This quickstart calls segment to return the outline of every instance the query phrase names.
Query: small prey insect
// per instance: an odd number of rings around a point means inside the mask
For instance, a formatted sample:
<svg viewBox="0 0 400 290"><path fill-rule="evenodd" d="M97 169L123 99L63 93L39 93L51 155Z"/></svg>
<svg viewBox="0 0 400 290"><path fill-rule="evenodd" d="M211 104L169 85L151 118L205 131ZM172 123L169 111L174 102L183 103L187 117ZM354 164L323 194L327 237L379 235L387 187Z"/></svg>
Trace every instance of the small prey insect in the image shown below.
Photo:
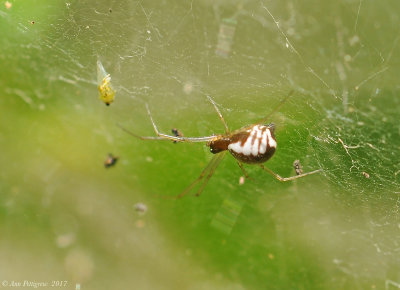
<svg viewBox="0 0 400 290"><path fill-rule="evenodd" d="M114 156L110 153L109 153L106 160L105 159L104 164L105 168L109 168L114 166L118 160L119 158L119 157Z"/></svg>
<svg viewBox="0 0 400 290"><path fill-rule="evenodd" d="M102 101L108 106L114 101L116 93L111 84L111 76L105 70L101 62L98 59L97 64L97 77L99 96Z"/></svg>
<svg viewBox="0 0 400 290"><path fill-rule="evenodd" d="M257 164L265 171L281 182L289 181L310 175L321 171L321 169L288 177L282 177L262 164L272 157L276 150L277 144L274 133L275 127L274 123L265 124L274 112L275 113L279 109L293 93L292 90L274 109L271 113L256 123L243 127L231 133L221 113L213 99L207 96L217 113L225 128L225 133L223 134L200 137L188 137L164 134L159 131L152 117L151 113L147 104L146 107L152 125L157 136L140 136L135 134L120 126L124 131L133 136L142 140L168 140L176 142L187 142L191 143L198 142L205 142L210 149L211 153L215 154L208 164L203 170L197 179L192 182L183 192L179 194L176 198L181 198L193 189L198 183L202 182L196 193L196 197L200 195L209 180L227 152L229 152L236 159L239 166L246 178L250 178L243 167L243 163L250 164Z"/></svg>
<svg viewBox="0 0 400 290"><path fill-rule="evenodd" d="M295 171L297 175L301 175L303 173L302 166L300 162L300 160L296 160L293 162L293 166Z"/></svg>
<svg viewBox="0 0 400 290"><path fill-rule="evenodd" d="M175 128L171 129L171 131L175 137L183 137L183 135L181 131ZM173 141L173 143L177 143L177 141Z"/></svg>

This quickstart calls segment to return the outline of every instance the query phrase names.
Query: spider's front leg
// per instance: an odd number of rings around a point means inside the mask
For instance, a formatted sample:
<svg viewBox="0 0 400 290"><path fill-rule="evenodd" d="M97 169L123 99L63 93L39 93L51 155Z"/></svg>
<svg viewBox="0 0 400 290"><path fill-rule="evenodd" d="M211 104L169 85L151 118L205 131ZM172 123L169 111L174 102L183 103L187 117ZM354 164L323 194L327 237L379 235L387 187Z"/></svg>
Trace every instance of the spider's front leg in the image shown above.
<svg viewBox="0 0 400 290"><path fill-rule="evenodd" d="M192 142L190 143L199 142L207 142L213 140L217 137L216 135L201 137L192 137L174 136L162 133L159 131L153 119L149 108L147 102L146 104L146 108L154 130L158 138L156 139L162 139L169 140L177 142ZM148 139L150 138L145 138Z"/></svg>

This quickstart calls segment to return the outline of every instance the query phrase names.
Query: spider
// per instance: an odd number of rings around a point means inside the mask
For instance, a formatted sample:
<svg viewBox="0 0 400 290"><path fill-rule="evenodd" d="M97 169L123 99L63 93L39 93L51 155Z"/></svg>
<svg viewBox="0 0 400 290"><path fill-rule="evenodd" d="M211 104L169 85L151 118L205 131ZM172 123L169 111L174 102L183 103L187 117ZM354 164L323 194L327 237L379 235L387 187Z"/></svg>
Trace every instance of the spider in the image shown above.
<svg viewBox="0 0 400 290"><path fill-rule="evenodd" d="M304 177L321 171L321 169L288 177L282 177L262 164L272 157L276 150L277 144L274 134L275 127L274 123L266 124L264 123L279 109L293 93L292 90L274 109L271 113L256 123L243 127L231 133L221 113L213 99L209 96L206 96L213 106L225 128L225 133L221 134L201 137L187 137L174 135L174 136L161 133L158 129L153 119L148 105L146 103L146 109L155 132L157 136L140 136L135 134L120 126L121 129L133 136L142 140L168 140L178 142L187 142L191 143L200 142L205 142L210 149L211 153L215 154L208 164L197 178L179 194L176 198L181 198L193 189L194 186L203 181L195 195L199 197L206 185L225 155L227 151L236 159L239 166L246 178L250 178L243 166L243 163L252 164L256 164L279 181L284 182Z"/></svg>

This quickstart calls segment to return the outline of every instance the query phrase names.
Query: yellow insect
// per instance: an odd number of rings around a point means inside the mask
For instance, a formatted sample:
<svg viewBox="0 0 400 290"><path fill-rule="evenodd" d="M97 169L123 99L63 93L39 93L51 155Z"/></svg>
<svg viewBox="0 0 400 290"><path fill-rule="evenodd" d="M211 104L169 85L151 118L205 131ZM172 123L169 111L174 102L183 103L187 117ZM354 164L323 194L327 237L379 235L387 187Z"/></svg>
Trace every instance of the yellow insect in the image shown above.
<svg viewBox="0 0 400 290"><path fill-rule="evenodd" d="M105 70L101 62L98 59L97 64L97 76L99 95L100 99L108 106L114 101L116 93L111 84L111 76Z"/></svg>

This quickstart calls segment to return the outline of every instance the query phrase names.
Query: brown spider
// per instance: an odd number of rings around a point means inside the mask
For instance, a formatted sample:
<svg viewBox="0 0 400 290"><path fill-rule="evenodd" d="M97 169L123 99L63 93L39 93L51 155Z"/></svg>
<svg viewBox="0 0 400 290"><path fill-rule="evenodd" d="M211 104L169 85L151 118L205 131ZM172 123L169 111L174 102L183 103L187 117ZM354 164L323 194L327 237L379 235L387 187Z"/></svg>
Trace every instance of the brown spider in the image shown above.
<svg viewBox="0 0 400 290"><path fill-rule="evenodd" d="M148 136L144 137L135 134L120 126L126 132L133 136L142 140L170 140L176 142L207 142L206 144L215 155L201 173L199 177L195 180L182 192L175 198L181 198L191 190L198 183L205 179L196 193L196 197L200 195L209 180L225 155L228 150L236 160L246 178L250 178L244 168L242 163L253 164L257 164L264 170L281 182L293 180L299 178L319 172L321 169L288 177L282 177L266 167L262 164L272 157L276 150L277 144L274 134L275 124L263 125L286 101L293 93L292 90L275 108L271 113L256 123L241 128L231 133L221 113L216 104L211 97L207 96L217 113L225 128L225 134L214 135L201 137L194 137L174 136L160 133L152 117L151 113L146 103L146 108L155 132L157 136Z"/></svg>

